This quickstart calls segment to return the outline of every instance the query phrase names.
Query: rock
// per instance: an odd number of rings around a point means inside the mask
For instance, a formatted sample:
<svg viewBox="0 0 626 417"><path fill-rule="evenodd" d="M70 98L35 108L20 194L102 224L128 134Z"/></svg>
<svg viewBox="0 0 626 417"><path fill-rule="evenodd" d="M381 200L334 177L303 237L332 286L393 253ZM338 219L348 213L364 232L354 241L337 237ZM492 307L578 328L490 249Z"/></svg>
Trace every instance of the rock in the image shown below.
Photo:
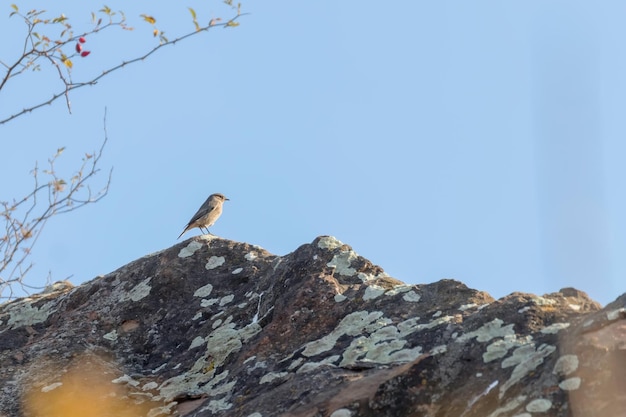
<svg viewBox="0 0 626 417"><path fill-rule="evenodd" d="M52 284L44 293L0 304L0 416L95 415L93 410L79 408L98 403L101 409L130 410L126 415L164 415L257 417L280 416L446 416L465 417L626 415L626 397L620 389L626 378L626 294L603 309L583 292L570 288L542 296L517 292L498 300L453 280L411 286L392 278L335 238L323 236L285 256L275 256L259 247L204 235L137 260L109 274L78 286ZM62 403L63 412L53 408Z"/></svg>

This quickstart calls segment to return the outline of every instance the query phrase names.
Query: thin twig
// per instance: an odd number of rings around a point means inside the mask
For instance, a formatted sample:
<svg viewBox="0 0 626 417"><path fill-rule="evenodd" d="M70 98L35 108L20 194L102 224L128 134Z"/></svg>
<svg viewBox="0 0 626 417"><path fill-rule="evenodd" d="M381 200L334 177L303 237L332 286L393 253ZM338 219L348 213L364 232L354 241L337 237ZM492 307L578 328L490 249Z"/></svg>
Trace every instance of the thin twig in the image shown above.
<svg viewBox="0 0 626 417"><path fill-rule="evenodd" d="M108 140L108 134L106 126L106 110L105 108L104 125L104 138L98 151L86 156L78 171L69 183L58 177L55 171L55 166L57 159L61 154L62 148L52 157L48 160L49 170L43 170L52 180L44 185L39 185L39 170L37 164L32 172L35 183L34 190L24 197L9 204L5 202L0 203L4 207L4 211L0 213L5 222L5 235L0 238L0 299L7 298L4 294L8 291L8 299L12 298L15 293L13 289L13 285L19 285L23 291L28 293L24 279L33 266L32 262L26 265L30 255L49 219L58 215L76 210L88 204L96 203L107 195L111 184L112 168L103 187L94 197L91 192L88 184L95 175L100 171L99 164ZM38 197L42 192L47 192L48 204L43 208L39 206L40 201ZM87 198L81 197L80 192L85 187L87 194ZM19 216L20 206L29 204ZM67 189L63 189L60 185L66 185Z"/></svg>
<svg viewBox="0 0 626 417"><path fill-rule="evenodd" d="M166 46L174 44L202 32L208 31L212 28L221 26L225 28L229 27L241 16L246 15L250 13L242 13L237 15L228 21L223 23L209 23L209 25L205 26L172 40L160 44L141 56L122 63L103 71L100 75L86 82L72 83L67 83L63 77L61 78L65 86L64 90L55 94L48 100L39 104L24 109L0 121L0 125L4 124L18 117L31 112L40 108L51 104L62 96L66 96L71 91L87 86L95 85L103 77L128 65L144 60L157 51ZM74 37L66 42L70 42L78 37ZM68 110L69 108L69 97L68 99Z"/></svg>

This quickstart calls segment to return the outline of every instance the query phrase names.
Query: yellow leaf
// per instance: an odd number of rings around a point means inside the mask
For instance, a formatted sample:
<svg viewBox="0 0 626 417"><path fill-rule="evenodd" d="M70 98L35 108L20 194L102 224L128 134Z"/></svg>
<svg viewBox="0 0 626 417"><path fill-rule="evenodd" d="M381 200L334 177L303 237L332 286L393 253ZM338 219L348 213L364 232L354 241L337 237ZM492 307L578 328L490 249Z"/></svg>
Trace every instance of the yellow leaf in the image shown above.
<svg viewBox="0 0 626 417"><path fill-rule="evenodd" d="M239 23L238 22L230 21L226 23L226 26L229 27L235 27L239 26Z"/></svg>
<svg viewBox="0 0 626 417"><path fill-rule="evenodd" d="M60 16L53 19L52 22L55 23L59 23L63 22L68 19L67 18L64 14L61 14Z"/></svg>
<svg viewBox="0 0 626 417"><path fill-rule="evenodd" d="M153 31L153 35L154 37L158 36L159 32L157 29L154 29Z"/></svg>
<svg viewBox="0 0 626 417"><path fill-rule="evenodd" d="M154 17L147 15L143 14L141 15L140 15L145 21L149 23L154 25L156 23L156 19Z"/></svg>
<svg viewBox="0 0 626 417"><path fill-rule="evenodd" d="M67 68L71 69L73 66L73 64L71 60L70 59L66 59L64 60L63 61L63 62Z"/></svg>
<svg viewBox="0 0 626 417"><path fill-rule="evenodd" d="M192 8L190 7L188 8L191 14L194 21L196 20L197 16L195 10Z"/></svg>
<svg viewBox="0 0 626 417"><path fill-rule="evenodd" d="M66 184L67 184L63 179L59 179L59 180L54 181L53 185L54 189L54 191L58 192L62 192L64 189Z"/></svg>
<svg viewBox="0 0 626 417"><path fill-rule="evenodd" d="M11 6L15 12L18 12L18 6L14 4L11 4Z"/></svg>

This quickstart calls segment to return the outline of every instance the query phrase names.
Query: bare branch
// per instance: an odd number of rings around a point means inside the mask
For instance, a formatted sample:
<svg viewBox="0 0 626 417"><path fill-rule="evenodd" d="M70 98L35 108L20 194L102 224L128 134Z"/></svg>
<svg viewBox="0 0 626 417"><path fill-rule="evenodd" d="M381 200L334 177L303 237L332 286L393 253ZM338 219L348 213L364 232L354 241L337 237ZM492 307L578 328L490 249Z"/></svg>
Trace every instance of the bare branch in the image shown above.
<svg viewBox="0 0 626 417"><path fill-rule="evenodd" d="M106 125L106 109L104 119L104 138L99 150L91 154L86 154L76 174L67 182L55 172L55 165L62 154L62 147L48 161L49 169L40 171L49 177L47 184L40 184L39 179L40 172L37 163L32 171L34 182L33 190L21 199L10 202L0 202L1 209L0 216L5 224L3 237L0 233L0 298L12 298L15 293L13 287L18 286L26 293L31 286L25 284L25 277L34 265L27 261L45 226L52 217L76 210L86 205L98 202L108 194L111 182L112 169L110 169L106 184L93 196L89 184L100 170L99 164L108 140ZM48 198L46 206L40 206L42 193Z"/></svg>
<svg viewBox="0 0 626 417"><path fill-rule="evenodd" d="M53 52L58 51L61 46L74 42L82 36L86 36L91 33L95 33L112 26L124 24L117 22L112 22L102 27L97 28L91 32L69 38L68 40L61 42L53 48L47 49L41 52L33 51L25 53L25 55L36 53L46 57L56 67L60 79L64 86L62 91L53 94L51 98L45 101L33 106L25 108L18 112L4 119L0 120L0 125L7 123L12 120L25 114L51 104L58 99L65 96L68 109L71 113L69 97L69 93L74 90L87 86L92 86L98 83L99 80L108 75L131 64L144 60L157 51L168 45L174 45L179 42L203 32L207 32L211 29L217 27L229 28L237 26L236 20L249 13L239 13L228 21L222 23L218 23L218 19L211 20L207 26L200 27L193 31L171 40L161 37L162 42L144 54L133 59L121 63L104 71L99 75L87 81L79 82L74 83L63 75L58 61L63 61L54 56ZM15 65L11 67L0 84L0 91L5 81L9 78ZM29 27L29 35L32 35L32 27Z"/></svg>

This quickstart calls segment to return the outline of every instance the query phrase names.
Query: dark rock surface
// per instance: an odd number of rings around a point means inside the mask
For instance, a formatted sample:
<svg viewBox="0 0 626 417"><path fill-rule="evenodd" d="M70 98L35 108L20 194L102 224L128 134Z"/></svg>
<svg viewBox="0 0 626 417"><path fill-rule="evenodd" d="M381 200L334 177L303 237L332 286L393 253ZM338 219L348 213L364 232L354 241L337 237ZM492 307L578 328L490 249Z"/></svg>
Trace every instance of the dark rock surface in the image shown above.
<svg viewBox="0 0 626 417"><path fill-rule="evenodd" d="M80 387L67 382L71 372L82 372L82 385L92 392L97 384L88 378L100 373L116 392L108 396L143 405L150 416L168 415L265 417L272 416L431 416L444 417L617 416L626 415L626 294L603 309L582 292L569 288L542 297L517 292L498 300L451 279L423 285L408 285L394 279L332 237L321 237L285 256L275 256L258 247L204 235L133 262L113 272L76 287L62 283L51 286L47 292L0 305L0 416L34 416L42 410L21 401L32 393L42 396L45 407L52 406L54 393L69 392L69 402L84 403Z"/></svg>

